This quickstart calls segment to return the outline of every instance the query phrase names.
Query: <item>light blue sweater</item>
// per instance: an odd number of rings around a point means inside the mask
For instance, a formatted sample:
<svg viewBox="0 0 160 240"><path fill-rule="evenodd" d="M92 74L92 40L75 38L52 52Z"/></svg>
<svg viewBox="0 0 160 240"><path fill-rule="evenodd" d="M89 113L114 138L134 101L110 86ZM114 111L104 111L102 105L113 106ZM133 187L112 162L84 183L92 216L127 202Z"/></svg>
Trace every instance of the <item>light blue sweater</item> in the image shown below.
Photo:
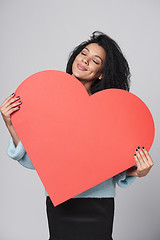
<svg viewBox="0 0 160 240"><path fill-rule="evenodd" d="M109 179L89 189L74 197L72 198L90 198L88 197L97 198L103 198L103 197L107 198L111 197L115 197L116 182L120 187L125 187L123 188L130 186L133 181L134 181L136 177L132 176L126 176L126 171L122 172ZM22 165L27 168L31 169L35 169L22 144L21 141L19 142L17 146L16 147L13 140L11 136L10 139L7 151L8 156L17 161ZM45 189L45 195L48 196L48 194Z"/></svg>

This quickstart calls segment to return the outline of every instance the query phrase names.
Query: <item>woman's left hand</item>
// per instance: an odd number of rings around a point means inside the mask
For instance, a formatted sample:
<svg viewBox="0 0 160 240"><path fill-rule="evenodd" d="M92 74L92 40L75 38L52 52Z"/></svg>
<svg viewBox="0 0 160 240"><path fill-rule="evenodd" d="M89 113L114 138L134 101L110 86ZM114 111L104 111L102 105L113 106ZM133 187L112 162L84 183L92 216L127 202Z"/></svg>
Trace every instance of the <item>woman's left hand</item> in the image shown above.
<svg viewBox="0 0 160 240"><path fill-rule="evenodd" d="M136 150L136 153L134 155L135 161L136 159L137 167L135 166L128 169L126 173L127 176L133 176L142 177L146 176L153 166L154 164L151 157L147 151L143 146L142 149L138 146Z"/></svg>

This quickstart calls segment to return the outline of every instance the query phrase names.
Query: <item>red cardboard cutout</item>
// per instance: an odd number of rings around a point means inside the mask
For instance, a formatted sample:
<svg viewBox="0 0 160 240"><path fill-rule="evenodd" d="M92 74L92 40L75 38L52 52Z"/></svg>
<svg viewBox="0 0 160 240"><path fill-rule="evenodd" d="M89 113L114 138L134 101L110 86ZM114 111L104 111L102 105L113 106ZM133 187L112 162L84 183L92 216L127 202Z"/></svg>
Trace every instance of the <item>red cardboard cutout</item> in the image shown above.
<svg viewBox="0 0 160 240"><path fill-rule="evenodd" d="M21 83L14 94L20 96L22 103L20 109L11 115L11 119L14 127L45 188L55 206L71 198L119 173L131 167L136 164L134 157L135 149L138 145L143 146L149 151L154 139L154 124L152 116L146 105L135 95L124 90L112 89L103 90L90 96L88 94L81 82L74 77L64 72L53 70L48 70L34 74Z"/></svg>

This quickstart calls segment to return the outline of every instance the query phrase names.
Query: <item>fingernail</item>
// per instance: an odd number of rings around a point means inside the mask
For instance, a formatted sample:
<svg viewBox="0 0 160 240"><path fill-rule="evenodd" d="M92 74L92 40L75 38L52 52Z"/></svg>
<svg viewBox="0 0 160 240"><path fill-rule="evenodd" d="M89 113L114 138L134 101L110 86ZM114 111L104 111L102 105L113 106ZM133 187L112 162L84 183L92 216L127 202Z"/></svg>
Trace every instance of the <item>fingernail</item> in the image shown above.
<svg viewBox="0 0 160 240"><path fill-rule="evenodd" d="M17 102L20 103L21 103L21 101Z"/></svg>
<svg viewBox="0 0 160 240"><path fill-rule="evenodd" d="M138 149L135 150L138 151Z"/></svg>
<svg viewBox="0 0 160 240"><path fill-rule="evenodd" d="M140 149L139 145L138 148L139 149Z"/></svg>
<svg viewBox="0 0 160 240"><path fill-rule="evenodd" d="M14 93L11 94L14 95Z"/></svg>
<svg viewBox="0 0 160 240"><path fill-rule="evenodd" d="M142 148L143 149L144 149L143 145Z"/></svg>
<svg viewBox="0 0 160 240"><path fill-rule="evenodd" d="M17 107L20 108L20 106Z"/></svg>
<svg viewBox="0 0 160 240"><path fill-rule="evenodd" d="M136 156L136 154L133 155Z"/></svg>
<svg viewBox="0 0 160 240"><path fill-rule="evenodd" d="M18 98L19 98L19 96L15 97Z"/></svg>

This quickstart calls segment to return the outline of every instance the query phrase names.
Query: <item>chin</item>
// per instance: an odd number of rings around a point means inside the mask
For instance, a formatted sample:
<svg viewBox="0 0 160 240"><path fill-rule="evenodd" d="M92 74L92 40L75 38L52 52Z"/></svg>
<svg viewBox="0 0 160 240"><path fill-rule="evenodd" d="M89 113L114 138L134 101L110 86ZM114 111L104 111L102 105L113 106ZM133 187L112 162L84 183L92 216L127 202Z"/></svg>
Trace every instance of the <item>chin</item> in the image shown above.
<svg viewBox="0 0 160 240"><path fill-rule="evenodd" d="M75 72L72 73L73 76L77 78L81 78L81 74L75 71Z"/></svg>

